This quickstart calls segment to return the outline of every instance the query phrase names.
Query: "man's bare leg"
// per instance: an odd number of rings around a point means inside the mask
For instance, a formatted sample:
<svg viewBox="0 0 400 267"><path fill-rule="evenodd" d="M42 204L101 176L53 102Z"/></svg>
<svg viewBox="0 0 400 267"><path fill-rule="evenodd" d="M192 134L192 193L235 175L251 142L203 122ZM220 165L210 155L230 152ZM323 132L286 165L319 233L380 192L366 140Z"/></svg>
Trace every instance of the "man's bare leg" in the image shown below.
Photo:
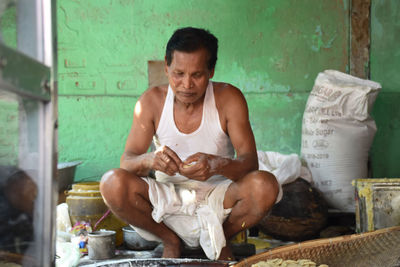
<svg viewBox="0 0 400 267"><path fill-rule="evenodd" d="M178 236L163 223L156 223L151 216L152 208L149 198L148 191L148 184L140 178L129 172L123 169L114 169L103 175L100 185L100 190L107 205L112 211L117 216L128 223L148 231L156 235L163 241L164 249L162 257L165 258L179 258L181 253L181 242Z"/></svg>
<svg viewBox="0 0 400 267"><path fill-rule="evenodd" d="M268 172L260 171L255 171L250 173L238 181L230 185L225 195L224 204L224 208L232 208L232 212L226 220L223 225L227 246L222 249L219 259L222 260L233 260L234 257L230 248L230 239L236 234L255 225L265 216L275 203L279 190L279 186L274 176Z"/></svg>

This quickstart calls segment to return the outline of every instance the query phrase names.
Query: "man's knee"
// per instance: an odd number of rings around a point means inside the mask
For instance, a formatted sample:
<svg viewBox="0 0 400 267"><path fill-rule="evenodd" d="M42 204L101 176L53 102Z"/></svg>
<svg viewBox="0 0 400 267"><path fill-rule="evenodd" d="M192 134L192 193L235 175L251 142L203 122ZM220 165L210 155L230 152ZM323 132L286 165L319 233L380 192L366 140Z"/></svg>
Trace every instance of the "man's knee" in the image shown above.
<svg viewBox="0 0 400 267"><path fill-rule="evenodd" d="M100 191L106 204L109 206L121 206L127 193L129 174L130 173L123 169L112 169L104 174L101 179L100 184Z"/></svg>
<svg viewBox="0 0 400 267"><path fill-rule="evenodd" d="M249 184L249 188L248 189L257 205L262 209L267 209L271 208L273 204L274 204L279 192L279 185L274 175L268 172L264 171L255 171L245 176L248 180Z"/></svg>

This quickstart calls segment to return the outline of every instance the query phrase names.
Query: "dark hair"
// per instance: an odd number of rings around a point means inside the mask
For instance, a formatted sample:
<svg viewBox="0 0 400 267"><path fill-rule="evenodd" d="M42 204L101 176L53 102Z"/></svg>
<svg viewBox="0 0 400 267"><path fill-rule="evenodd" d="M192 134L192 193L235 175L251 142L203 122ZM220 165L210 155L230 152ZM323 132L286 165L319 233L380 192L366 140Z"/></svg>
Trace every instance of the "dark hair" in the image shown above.
<svg viewBox="0 0 400 267"><path fill-rule="evenodd" d="M196 51L199 49L204 48L208 51L209 55L207 67L210 70L214 69L216 64L217 59L218 45L218 39L212 34L207 30L201 29L199 28L187 27L185 28L181 28L175 31L169 40L166 47L166 58L167 64L169 67L172 61L173 53L175 50L185 52L191 52Z"/></svg>

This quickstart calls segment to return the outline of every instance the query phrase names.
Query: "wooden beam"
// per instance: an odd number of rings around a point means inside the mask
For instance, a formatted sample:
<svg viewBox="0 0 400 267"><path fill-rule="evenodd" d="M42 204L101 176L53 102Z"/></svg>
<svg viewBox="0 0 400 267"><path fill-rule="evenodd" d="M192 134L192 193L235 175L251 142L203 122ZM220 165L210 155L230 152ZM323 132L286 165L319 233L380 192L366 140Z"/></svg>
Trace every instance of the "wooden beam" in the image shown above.
<svg viewBox="0 0 400 267"><path fill-rule="evenodd" d="M371 0L349 0L351 3L351 36L350 43L350 74L357 77L366 79L370 79L370 32L371 34L370 25L370 18Z"/></svg>

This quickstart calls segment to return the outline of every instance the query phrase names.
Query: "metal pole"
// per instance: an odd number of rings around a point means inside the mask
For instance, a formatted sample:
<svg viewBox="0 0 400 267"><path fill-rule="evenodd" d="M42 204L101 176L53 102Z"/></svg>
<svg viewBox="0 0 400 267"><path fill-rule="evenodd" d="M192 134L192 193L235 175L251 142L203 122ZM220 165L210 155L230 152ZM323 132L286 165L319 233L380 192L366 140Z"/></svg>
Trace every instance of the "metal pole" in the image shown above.
<svg viewBox="0 0 400 267"><path fill-rule="evenodd" d="M55 23L55 1L47 0L18 0L17 9L17 45L19 51L40 62L54 69L51 72L52 76L50 80L38 86L42 86L47 90L51 92L51 101L41 101L39 105L39 135L38 139L39 147L39 160L37 185L38 189L38 193L35 206L34 226L35 232L35 249L34 253L38 264L43 267L55 265L55 218L56 186L54 180L57 161L55 157L56 145L55 138L56 116L56 69L55 45L55 34L56 30Z"/></svg>

